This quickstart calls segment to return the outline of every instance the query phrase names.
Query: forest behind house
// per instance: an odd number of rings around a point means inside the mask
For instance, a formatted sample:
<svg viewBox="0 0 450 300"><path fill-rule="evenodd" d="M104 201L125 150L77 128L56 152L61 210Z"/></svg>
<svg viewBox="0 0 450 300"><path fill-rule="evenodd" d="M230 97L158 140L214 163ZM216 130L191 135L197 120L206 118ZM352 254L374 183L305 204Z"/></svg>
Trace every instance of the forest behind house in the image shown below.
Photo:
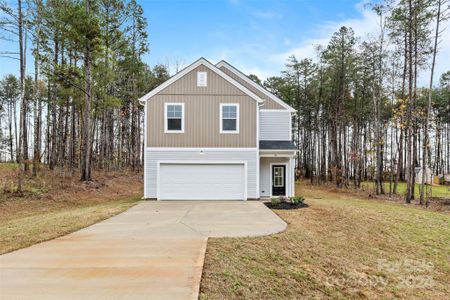
<svg viewBox="0 0 450 300"><path fill-rule="evenodd" d="M450 59L439 54L439 50L450 13L450 0L386 0L367 4L377 17L378 31L366 36L356 36L352 28L339 27L326 45L315 45L316 57L289 57L280 75L261 80L253 75L248 76L298 110L293 119L293 139L298 147L296 176L310 180L311 184L332 184L339 188L361 188L365 181L373 181L376 194L400 194L400 184L405 184L404 199L409 204L415 197L416 182L420 182L419 203L427 205L432 194L433 184L444 184L450 180L450 71L437 75L435 69L439 62ZM0 1L0 43L10 43L12 51L0 53L0 58L17 60L20 68L0 80L0 161L17 162L19 166L16 189L21 194L24 178L39 176L43 169L88 181L93 180L92 169L108 172L128 169L140 173L143 163L143 106L138 102L139 98L169 78L169 67L162 64L150 66L142 59L150 50L148 33L151 29L143 15L143 8L134 0L46 0L30 0L11 2ZM428 168L434 176L430 179L426 176ZM30 63L26 59L30 53L34 60Z"/></svg>

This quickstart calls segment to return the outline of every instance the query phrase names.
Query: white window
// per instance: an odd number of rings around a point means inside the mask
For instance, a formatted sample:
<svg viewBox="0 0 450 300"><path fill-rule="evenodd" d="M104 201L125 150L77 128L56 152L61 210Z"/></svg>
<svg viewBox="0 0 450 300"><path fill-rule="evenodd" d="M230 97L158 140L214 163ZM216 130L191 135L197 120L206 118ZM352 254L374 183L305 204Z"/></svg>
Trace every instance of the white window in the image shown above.
<svg viewBox="0 0 450 300"><path fill-rule="evenodd" d="M164 111L165 116L164 121L165 119L165 132L168 133L183 133L184 131L184 103L165 103L165 113Z"/></svg>
<svg viewBox="0 0 450 300"><path fill-rule="evenodd" d="M197 86L200 87L206 87L207 85L207 72L197 72Z"/></svg>
<svg viewBox="0 0 450 300"><path fill-rule="evenodd" d="M239 133L239 104L227 104L221 103L220 106L220 133Z"/></svg>

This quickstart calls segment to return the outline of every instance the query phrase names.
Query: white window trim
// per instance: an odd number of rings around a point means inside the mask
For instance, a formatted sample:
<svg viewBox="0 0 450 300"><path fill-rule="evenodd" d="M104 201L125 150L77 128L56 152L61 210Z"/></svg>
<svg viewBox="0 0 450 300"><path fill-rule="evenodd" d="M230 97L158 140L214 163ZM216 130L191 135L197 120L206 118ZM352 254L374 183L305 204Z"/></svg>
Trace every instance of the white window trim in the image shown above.
<svg viewBox="0 0 450 300"><path fill-rule="evenodd" d="M272 170L274 165L284 165L285 167L285 194L280 196L290 196L289 193L291 185L291 178L288 178L288 162L271 162L270 165L269 175L270 177L270 194L269 192L270 197L274 197L272 192L273 190L273 177ZM278 197L280 197L279 196L275 196Z"/></svg>
<svg viewBox="0 0 450 300"><path fill-rule="evenodd" d="M167 133L184 133L185 125L184 127L185 121L185 110L184 103L183 103L177 102L179 103L165 103L164 106L164 132ZM167 109L168 105L181 105L182 107L182 115L181 130L169 130L168 128L168 124Z"/></svg>
<svg viewBox="0 0 450 300"><path fill-rule="evenodd" d="M223 134L239 134L239 122L240 116L239 107L239 103L220 103L219 119L220 125L220 133ZM236 106L236 130L230 131L232 130L223 130L223 124L222 119L223 121L222 113L224 105L225 106Z"/></svg>

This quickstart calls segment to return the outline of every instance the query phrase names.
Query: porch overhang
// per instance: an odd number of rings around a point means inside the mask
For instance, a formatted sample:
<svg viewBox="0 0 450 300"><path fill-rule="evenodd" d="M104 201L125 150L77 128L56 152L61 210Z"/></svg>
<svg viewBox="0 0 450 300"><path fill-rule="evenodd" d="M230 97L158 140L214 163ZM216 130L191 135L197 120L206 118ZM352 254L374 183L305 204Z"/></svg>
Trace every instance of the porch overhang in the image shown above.
<svg viewBox="0 0 450 300"><path fill-rule="evenodd" d="M259 153L260 153L260 157L283 157L290 158L294 157L297 151L298 150L291 151L293 150L284 150L286 151L278 150L260 150Z"/></svg>
<svg viewBox="0 0 450 300"><path fill-rule="evenodd" d="M260 141L259 143L259 147L260 157L291 157L295 156L295 155L298 150L296 145L291 141Z"/></svg>

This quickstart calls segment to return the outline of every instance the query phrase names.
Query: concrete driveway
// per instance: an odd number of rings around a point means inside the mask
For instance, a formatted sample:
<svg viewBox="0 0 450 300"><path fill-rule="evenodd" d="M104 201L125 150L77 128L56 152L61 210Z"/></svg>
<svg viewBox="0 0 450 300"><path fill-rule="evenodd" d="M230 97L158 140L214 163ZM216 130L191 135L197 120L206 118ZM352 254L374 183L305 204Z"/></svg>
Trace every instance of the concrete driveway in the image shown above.
<svg viewBox="0 0 450 300"><path fill-rule="evenodd" d="M283 231L287 225L277 216L260 202L254 201L231 202L213 201L173 201L167 202L143 201L122 214L63 237L0 256L0 299L193 299L197 299L207 241L207 237L232 237L265 235Z"/></svg>

